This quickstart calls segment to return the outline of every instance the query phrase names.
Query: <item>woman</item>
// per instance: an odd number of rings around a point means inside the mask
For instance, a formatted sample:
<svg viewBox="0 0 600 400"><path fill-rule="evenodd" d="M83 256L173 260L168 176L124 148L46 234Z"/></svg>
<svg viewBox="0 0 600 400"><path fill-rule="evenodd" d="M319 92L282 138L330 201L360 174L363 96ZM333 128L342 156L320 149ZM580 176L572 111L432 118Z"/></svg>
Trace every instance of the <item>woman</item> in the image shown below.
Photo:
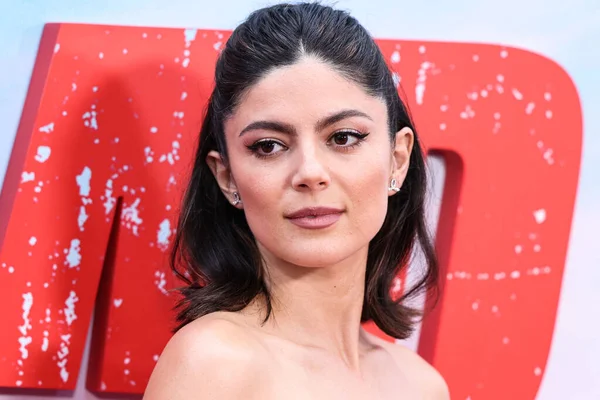
<svg viewBox="0 0 600 400"><path fill-rule="evenodd" d="M448 399L448 390L442 377L414 352L371 336L361 328L361 322L372 320L386 333L397 338L408 338L417 312L406 305L407 298L436 284L437 266L424 221L425 165L419 141L381 52L364 28L346 13L316 4L282 4L256 11L232 33L216 64L216 82L202 127L193 171L183 205L172 258L174 268L189 284L183 291L178 328L162 354L146 390L146 399ZM427 268L422 280L400 299L391 299L390 290L394 277L405 267L417 242L425 253Z"/></svg>

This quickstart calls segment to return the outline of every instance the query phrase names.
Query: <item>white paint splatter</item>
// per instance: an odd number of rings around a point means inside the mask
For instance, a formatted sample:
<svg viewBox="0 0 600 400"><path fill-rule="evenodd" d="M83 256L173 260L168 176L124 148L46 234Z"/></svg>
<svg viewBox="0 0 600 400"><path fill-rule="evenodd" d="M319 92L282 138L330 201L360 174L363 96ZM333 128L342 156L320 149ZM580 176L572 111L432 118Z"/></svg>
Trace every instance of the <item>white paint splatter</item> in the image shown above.
<svg viewBox="0 0 600 400"><path fill-rule="evenodd" d="M465 111L463 111L460 113L460 117L463 119L467 119L472 118L475 116L475 112L474 111L471 107L470 105L467 105L465 109Z"/></svg>
<svg viewBox="0 0 600 400"><path fill-rule="evenodd" d="M507 58L508 56L508 51L506 50L502 50L500 53L500 57L503 58Z"/></svg>
<svg viewBox="0 0 600 400"><path fill-rule="evenodd" d="M75 303L79 301L79 300L75 292L71 289L69 296L65 302L66 307L63 310L65 318L66 323L70 326L73 321L77 319L77 316L75 312Z"/></svg>
<svg viewBox="0 0 600 400"><path fill-rule="evenodd" d="M76 182L79 187L79 196L89 196L90 192L90 181L92 173L91 169L86 166L83 170L81 174L76 176Z"/></svg>
<svg viewBox="0 0 600 400"><path fill-rule="evenodd" d="M85 112L82 116L83 121L84 119L84 126L89 127L94 130L98 130L98 125L96 117L97 115L96 111L93 110Z"/></svg>
<svg viewBox="0 0 600 400"><path fill-rule="evenodd" d="M534 375L536 376L540 376L542 372L541 368L540 367L536 367L534 370Z"/></svg>
<svg viewBox="0 0 600 400"><path fill-rule="evenodd" d="M522 251L522 246L520 245L516 245L514 249L514 250L516 254L520 254Z"/></svg>
<svg viewBox="0 0 600 400"><path fill-rule="evenodd" d="M27 172L23 171L21 175L21 183L24 183L32 181L35 179L35 172Z"/></svg>
<svg viewBox="0 0 600 400"><path fill-rule="evenodd" d="M168 219L164 219L160 224L157 234L157 244L160 249L164 251L168 249L169 243L169 239L171 235L171 231L170 222Z"/></svg>
<svg viewBox="0 0 600 400"><path fill-rule="evenodd" d="M401 82L401 77L398 73L394 72L392 73L392 77L394 84L395 87L398 88Z"/></svg>
<svg viewBox="0 0 600 400"><path fill-rule="evenodd" d="M512 90L513 95L515 98L515 99L519 100L519 101L523 99L523 95L522 94L518 89L514 88Z"/></svg>
<svg viewBox="0 0 600 400"><path fill-rule="evenodd" d="M58 53L60 49L60 44L58 43L56 43L54 49L54 54Z"/></svg>
<svg viewBox="0 0 600 400"><path fill-rule="evenodd" d="M419 48L419 52L420 54L424 54L426 51L426 47L423 45L422 44Z"/></svg>
<svg viewBox="0 0 600 400"><path fill-rule="evenodd" d="M39 128L39 131L45 133L49 134L50 133L54 131L54 123L52 122L48 124Z"/></svg>
<svg viewBox="0 0 600 400"><path fill-rule="evenodd" d="M33 304L33 296L31 292L22 294L23 301L22 308L23 312L22 316L23 320L23 325L19 326L18 329L22 336L17 339L20 345L19 350L21 353L21 359L28 359L28 352L27 347L32 341L32 337L27 335L27 332L32 329L31 321L29 317L30 312Z"/></svg>
<svg viewBox="0 0 600 400"><path fill-rule="evenodd" d="M112 196L113 192L113 183L112 179L108 179L106 183L105 190L105 201L103 204L105 208L105 214L108 215L116 203L116 198Z"/></svg>
<svg viewBox="0 0 600 400"><path fill-rule="evenodd" d="M68 335L61 335L61 340L60 347L57 353L59 360L56 365L61 369L59 373L62 381L65 383L67 382L69 377L69 373L66 368L68 360L69 348L69 342L71 335L67 334Z"/></svg>
<svg viewBox="0 0 600 400"><path fill-rule="evenodd" d="M150 129L151 134L152 133L156 133L158 132L158 128L154 126L153 125Z"/></svg>
<svg viewBox="0 0 600 400"><path fill-rule="evenodd" d="M440 130L445 131L447 126L446 125L445 123L441 123L440 126Z"/></svg>
<svg viewBox="0 0 600 400"><path fill-rule="evenodd" d="M35 160L41 163L43 163L49 159L51 152L51 148L47 146L39 146L37 149L37 153L34 158L35 158Z"/></svg>
<svg viewBox="0 0 600 400"><path fill-rule="evenodd" d="M416 100L419 105L423 104L423 99L426 88L427 72L429 70L435 65L429 62L423 62L419 70L418 71L417 82L415 90L416 96Z"/></svg>
<svg viewBox="0 0 600 400"><path fill-rule="evenodd" d="M138 207L142 199L138 198L129 206L123 208L121 218L127 228L132 229L133 234L138 237L138 227L142 224L143 220L139 216L139 212Z"/></svg>
<svg viewBox="0 0 600 400"><path fill-rule="evenodd" d="M533 111L535 107L535 103L531 102L529 102L526 107L525 111L528 115L532 114Z"/></svg>
<svg viewBox="0 0 600 400"><path fill-rule="evenodd" d="M479 95L479 93L475 91L467 94L467 98L473 101L476 101L478 99Z"/></svg>
<svg viewBox="0 0 600 400"><path fill-rule="evenodd" d="M44 337L43 338L43 342L41 348L42 351L45 352L48 350L49 344L49 338L48 340L49 333L46 329L43 333Z"/></svg>
<svg viewBox="0 0 600 400"><path fill-rule="evenodd" d="M118 308L122 305L123 301L123 299L121 298L117 299L114 299L113 303L116 308Z"/></svg>
<svg viewBox="0 0 600 400"><path fill-rule="evenodd" d="M80 265L81 258L80 251L80 239L72 239L70 245L66 259L66 263L71 269Z"/></svg>
<svg viewBox="0 0 600 400"><path fill-rule="evenodd" d="M504 76L502 74L498 74L497 77L497 81L500 82L504 82Z"/></svg>
<svg viewBox="0 0 600 400"><path fill-rule="evenodd" d="M32 236L31 238L30 236L29 243L32 247L33 246L37 243L37 238L35 236Z"/></svg>
<svg viewBox="0 0 600 400"><path fill-rule="evenodd" d="M400 62L401 61L401 57L399 52L400 51L396 50L392 53L391 58L391 62L395 64Z"/></svg>
<svg viewBox="0 0 600 400"><path fill-rule="evenodd" d="M84 205L82 205L81 207L80 205L80 210L77 221L80 231L84 232L84 225L88 218L89 217L87 213L86 214L86 209Z"/></svg>
<svg viewBox="0 0 600 400"><path fill-rule="evenodd" d="M551 93L549 92L545 92L544 94L544 98L546 101L550 101L552 97Z"/></svg>
<svg viewBox="0 0 600 400"><path fill-rule="evenodd" d="M478 62L479 60L479 55L475 54L472 56L472 60L475 62Z"/></svg>
<svg viewBox="0 0 600 400"><path fill-rule="evenodd" d="M536 222L541 225L544 221L545 222L547 216L546 214L546 210L544 209L537 209L539 210L535 210L533 214Z"/></svg>
<svg viewBox="0 0 600 400"><path fill-rule="evenodd" d="M222 43L223 42L220 41L216 42L213 46L213 48L217 51L219 51L222 45Z"/></svg>
<svg viewBox="0 0 600 400"><path fill-rule="evenodd" d="M497 121L494 124L493 130L493 134L497 134L500 131L501 127L501 123Z"/></svg>
<svg viewBox="0 0 600 400"><path fill-rule="evenodd" d="M552 111L550 110L546 110L545 115L547 119L552 119L553 115Z"/></svg>
<svg viewBox="0 0 600 400"><path fill-rule="evenodd" d="M102 52L99 53L99 58L102 59L104 58L104 53Z"/></svg>
<svg viewBox="0 0 600 400"><path fill-rule="evenodd" d="M494 279L497 280L502 280L506 278L506 273L504 272L499 272L494 274Z"/></svg>

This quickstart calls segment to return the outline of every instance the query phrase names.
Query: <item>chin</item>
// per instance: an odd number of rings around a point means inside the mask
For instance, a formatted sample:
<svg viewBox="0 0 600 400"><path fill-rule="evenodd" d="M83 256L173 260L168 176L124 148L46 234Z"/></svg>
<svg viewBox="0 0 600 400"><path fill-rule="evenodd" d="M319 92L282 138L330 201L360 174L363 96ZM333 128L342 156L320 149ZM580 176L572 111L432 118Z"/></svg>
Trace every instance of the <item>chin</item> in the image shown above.
<svg viewBox="0 0 600 400"><path fill-rule="evenodd" d="M333 266L351 258L364 256L365 260L368 253L368 243L356 246L348 246L348 244L337 246L330 242L322 241L318 244L312 243L306 243L306 245L301 245L297 244L281 249L275 253L278 258L290 264L308 268L323 268Z"/></svg>

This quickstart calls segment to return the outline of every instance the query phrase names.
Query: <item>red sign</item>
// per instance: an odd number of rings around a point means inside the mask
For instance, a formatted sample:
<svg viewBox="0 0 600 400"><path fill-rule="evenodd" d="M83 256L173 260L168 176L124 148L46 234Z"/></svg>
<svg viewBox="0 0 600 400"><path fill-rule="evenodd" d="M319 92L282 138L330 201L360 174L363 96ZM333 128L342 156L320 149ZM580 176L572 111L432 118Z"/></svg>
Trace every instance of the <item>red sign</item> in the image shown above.
<svg viewBox="0 0 600 400"><path fill-rule="evenodd" d="M95 313L88 388L96 391L142 393L155 363L171 332L175 282L168 269L167 249L173 236L177 208L197 138L205 104L212 87L214 62L229 33L200 30L57 24L45 28L0 202L0 296L2 328L0 332L0 386L28 388L74 389L91 316ZM442 296L435 312L423 322L419 352L446 377L453 398L533 399L543 377L551 344L577 187L582 141L582 119L577 92L567 74L552 61L522 50L491 45L378 40L400 83L428 151L444 156L447 172L436 244L443 268Z"/></svg>

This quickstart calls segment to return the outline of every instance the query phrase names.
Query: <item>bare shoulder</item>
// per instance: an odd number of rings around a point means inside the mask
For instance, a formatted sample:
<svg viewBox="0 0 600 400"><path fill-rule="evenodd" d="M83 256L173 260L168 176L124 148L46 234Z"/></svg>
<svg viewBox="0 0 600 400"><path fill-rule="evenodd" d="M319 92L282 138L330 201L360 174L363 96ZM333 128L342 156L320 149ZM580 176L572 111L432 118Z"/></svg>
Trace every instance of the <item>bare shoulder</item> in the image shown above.
<svg viewBox="0 0 600 400"><path fill-rule="evenodd" d="M206 399L231 399L260 397L260 389L265 375L263 366L266 362L265 352L256 338L233 319L218 312L198 319L190 323L173 335L165 347L152 374L144 394L144 400L185 399L189 398Z"/></svg>
<svg viewBox="0 0 600 400"><path fill-rule="evenodd" d="M447 384L441 374L430 364L415 352L400 344L387 342L372 335L370 335L371 340L387 350L399 366L406 374L409 379L417 384L424 395L424 399L431 400L449 400L450 396Z"/></svg>
<svg viewBox="0 0 600 400"><path fill-rule="evenodd" d="M426 395L425 399L438 400L446 400L450 399L449 390L447 384L441 374L430 364L415 352L400 344L386 342L387 349L400 366L406 366L407 372L413 380L419 384Z"/></svg>

